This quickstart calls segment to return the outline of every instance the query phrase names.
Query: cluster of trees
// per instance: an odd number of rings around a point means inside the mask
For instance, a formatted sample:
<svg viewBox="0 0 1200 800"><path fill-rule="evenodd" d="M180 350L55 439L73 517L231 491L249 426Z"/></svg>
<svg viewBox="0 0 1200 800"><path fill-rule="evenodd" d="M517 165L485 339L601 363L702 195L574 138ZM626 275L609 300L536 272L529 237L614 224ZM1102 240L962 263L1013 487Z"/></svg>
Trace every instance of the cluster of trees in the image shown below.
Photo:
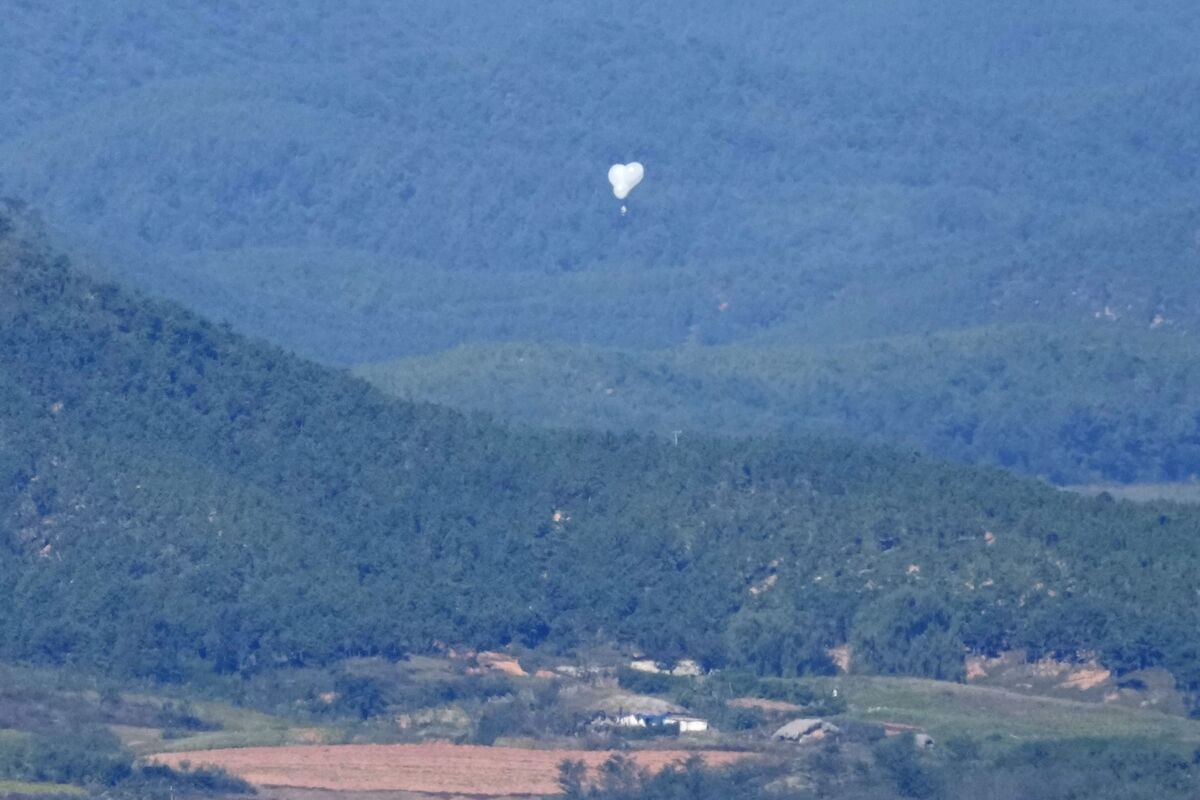
<svg viewBox="0 0 1200 800"><path fill-rule="evenodd" d="M746 435L767 432L835 434L878 443L906 444L955 461L996 465L1066 483L1184 480L1200 474L1200 355L1193 340L1165 331L1131 334L1099 324L1074 334L1049 326L1005 326L829 347L718 347L642 353L563 345L475 345L440 354L359 367L356 372L386 391L406 399L450 404L529 424L667 433L675 431Z"/></svg>
<svg viewBox="0 0 1200 800"><path fill-rule="evenodd" d="M711 770L706 768L701 758L695 757L678 766L670 766L654 775L642 769L629 757L616 754L591 774L583 762L566 761L560 765L559 784L566 800L654 800L683 797L705 800L734 797L758 800L775 797L790 800L800 795L768 789L768 782L779 774L779 769L733 769Z"/></svg>
<svg viewBox="0 0 1200 800"><path fill-rule="evenodd" d="M60 730L53 733L19 734L9 731L0 741L0 775L5 778L60 783L114 785L130 777L132 772L129 754L123 753L118 739L107 729L97 726L82 728L70 734Z"/></svg>
<svg viewBox="0 0 1200 800"><path fill-rule="evenodd" d="M1188 687L1200 688L1194 577L1200 567L1200 512L1180 507L1140 507L1080 497L994 470L959 467L893 451L813 438L680 439L508 428L441 408L397 401L362 382L196 318L183 310L87 278L22 233L22 221L6 215L0 255L0 592L0 658L68 663L173 681L201 671L247 674L286 664L320 664L351 655L397 656L445 642L494 647L510 642L564 650L595 639L633 644L660 658L696 657L710 666L742 666L767 676L829 671L828 646L851 642L863 669L951 677L960 673L965 652L1017 647L1066 655L1089 649L1117 670L1165 665Z"/></svg>
<svg viewBox="0 0 1200 800"><path fill-rule="evenodd" d="M95 725L76 725L76 720L60 719L58 729L38 732L5 731L0 738L0 780L84 786L97 796L117 800L167 800L171 798L226 797L254 794L252 787L244 781L220 770L208 767L180 771L162 766L136 764L134 755L123 747L115 735L106 727ZM49 794L42 786L39 794Z"/></svg>
<svg viewBox="0 0 1200 800"><path fill-rule="evenodd" d="M1194 293L1182 292L1196 266L1198 88L1190 42L1200 36L1200 14L1184 0L1139 7L1130 0L990 3L977 12L906 2L869 14L846 4L758 2L736 14L720 4L668 0L612 14L582 0L484 11L459 3L402 6L374 0L306 14L279 0L234 9L218 4L149 12L132 0L95 8L24 4L9 10L1 40L0 190L35 202L73 240L108 256L119 275L311 355L349 364L483 339L551 340L662 348L689 337L723 342L773 332L781 339L829 340L1017 320L1074 320L1110 305L1140 328L1157 313L1192 326L1200 313ZM623 219L603 177L610 162L637 157L650 171Z"/></svg>
<svg viewBox="0 0 1200 800"><path fill-rule="evenodd" d="M911 735L865 742L843 737L791 758L711 770L698 757L651 775L626 757L616 756L590 774L581 763L568 761L560 765L559 782L568 800L672 800L683 797L701 800L736 797L761 800L905 800L955 800L966 797L993 800L1021 797L1057 800L1085 797L1100 800L1187 800L1200 791L1200 755L1179 744L1116 738L1102 738L1034 743L996 750L989 741L963 737L949 740L934 753L918 753Z"/></svg>
<svg viewBox="0 0 1200 800"><path fill-rule="evenodd" d="M0 669L0 793L7 797L43 796L64 797L79 794L81 786L89 796L111 800L168 800L172 798L229 797L254 792L248 784L220 770L205 767L177 770L138 763L134 753L123 746L114 729L160 729L164 739L221 727L213 721L199 717L189 700L154 699L141 695L125 695L117 688L128 683L123 679L106 679L71 671L5 666ZM67 785L60 794L53 785Z"/></svg>

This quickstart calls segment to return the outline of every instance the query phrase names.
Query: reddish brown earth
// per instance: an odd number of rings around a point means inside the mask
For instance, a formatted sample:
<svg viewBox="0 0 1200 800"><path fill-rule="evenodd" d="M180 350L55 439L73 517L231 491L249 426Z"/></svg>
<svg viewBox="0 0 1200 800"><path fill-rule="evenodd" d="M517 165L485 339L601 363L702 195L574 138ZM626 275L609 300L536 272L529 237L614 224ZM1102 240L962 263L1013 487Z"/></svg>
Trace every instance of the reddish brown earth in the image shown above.
<svg viewBox="0 0 1200 800"><path fill-rule="evenodd" d="M614 754L607 751L547 750L443 744L401 744L387 745L290 746L228 749L161 754L149 757L154 762L178 768L185 760L195 767L206 765L217 766L258 786L288 787L345 791L397 791L484 796L525 795L549 795L561 792L557 784L558 766L563 760L582 760L593 770ZM645 750L626 753L641 767L654 771L699 754L709 766L724 766L747 754L721 751L669 751Z"/></svg>
<svg viewBox="0 0 1200 800"><path fill-rule="evenodd" d="M796 704L780 701L749 697L740 697L727 701L727 706L738 708L756 708L769 713L791 713L804 711L804 707Z"/></svg>

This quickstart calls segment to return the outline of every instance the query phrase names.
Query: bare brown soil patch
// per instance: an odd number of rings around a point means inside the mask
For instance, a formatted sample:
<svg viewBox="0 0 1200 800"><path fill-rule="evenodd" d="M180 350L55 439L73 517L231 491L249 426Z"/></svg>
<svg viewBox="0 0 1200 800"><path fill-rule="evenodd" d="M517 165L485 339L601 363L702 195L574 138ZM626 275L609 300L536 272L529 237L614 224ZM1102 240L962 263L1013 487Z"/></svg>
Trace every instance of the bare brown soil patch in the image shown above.
<svg viewBox="0 0 1200 800"><path fill-rule="evenodd" d="M491 652L480 652L476 658L477 662L482 669L501 672L514 677L527 677L527 673L520 665L516 659L501 653Z"/></svg>
<svg viewBox="0 0 1200 800"><path fill-rule="evenodd" d="M837 668L842 672L849 672L852 660L852 653L849 644L843 644L836 647L833 647L826 650L827 655Z"/></svg>
<svg viewBox="0 0 1200 800"><path fill-rule="evenodd" d="M498 797L508 795L548 795L560 793L557 781L559 763L567 759L583 761L591 771L608 759L613 752L554 749L531 749L442 744L399 744L385 745L293 746L229 749L161 754L149 757L153 762L177 767L185 760L194 766L209 765L220 767L258 786L288 787L342 791L410 792ZM698 754L711 766L725 766L747 755L739 752L643 750L626 753L640 766L653 772Z"/></svg>
<svg viewBox="0 0 1200 800"><path fill-rule="evenodd" d="M1071 671L1061 685L1064 688L1073 688L1085 691L1108 682L1111 676L1111 671L1093 665Z"/></svg>
<svg viewBox="0 0 1200 800"><path fill-rule="evenodd" d="M784 701L764 699L751 697L739 697L727 701L728 707L741 708L754 708L769 713L793 713L803 711L805 707Z"/></svg>

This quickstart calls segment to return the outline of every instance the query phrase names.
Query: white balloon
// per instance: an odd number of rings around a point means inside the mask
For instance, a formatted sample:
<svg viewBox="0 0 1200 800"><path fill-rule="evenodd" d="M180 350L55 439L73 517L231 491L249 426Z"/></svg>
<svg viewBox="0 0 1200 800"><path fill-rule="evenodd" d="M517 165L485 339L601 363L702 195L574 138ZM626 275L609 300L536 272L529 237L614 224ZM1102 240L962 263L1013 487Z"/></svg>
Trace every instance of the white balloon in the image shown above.
<svg viewBox="0 0 1200 800"><path fill-rule="evenodd" d="M632 162L628 164L615 164L609 169L608 178L613 188L613 192L616 198L623 200L627 197L631 190L639 184L644 176L644 166L638 162Z"/></svg>

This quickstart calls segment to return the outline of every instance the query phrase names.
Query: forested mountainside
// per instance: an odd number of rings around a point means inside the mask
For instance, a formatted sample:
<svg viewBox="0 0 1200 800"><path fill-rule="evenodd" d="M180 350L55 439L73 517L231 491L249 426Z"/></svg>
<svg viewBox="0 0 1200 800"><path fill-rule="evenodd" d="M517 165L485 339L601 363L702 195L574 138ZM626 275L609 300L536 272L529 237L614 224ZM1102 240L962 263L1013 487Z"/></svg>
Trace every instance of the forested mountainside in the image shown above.
<svg viewBox="0 0 1200 800"><path fill-rule="evenodd" d="M398 655L444 642L494 646L514 642L559 649L594 640L629 644L659 657L690 655L712 665L742 665L773 675L831 669L825 647L850 641L858 669L948 677L961 674L964 652L1019 647L1065 655L1091 650L1118 671L1161 664L1197 688L1195 577L1200 566L1200 514L1178 506L1145 507L1083 498L993 470L960 467L887 450L813 438L670 438L511 429L435 406L392 400L361 381L213 325L170 303L152 301L81 274L28 234L24 220L5 212L0 218L0 585L0 658L55 662L172 680L201 670L250 671L366 653Z"/></svg>
<svg viewBox="0 0 1200 800"><path fill-rule="evenodd" d="M1075 334L1047 326L1008 326L824 347L697 347L651 352L530 344L473 344L444 353L358 367L355 372L399 397L454 405L536 425L669 433L833 433L864 441L909 446L956 461L997 465L1064 483L1099 481L1182 481L1200 473L1200 349L1194 339L1156 330L1135 334L1099 324Z"/></svg>
<svg viewBox="0 0 1200 800"><path fill-rule="evenodd" d="M1038 0L851 2L794 1L610 3L396 3L379 0L342 4L192 2L159 4L115 2L9 3L0 32L0 194L23 197L45 212L62 237L115 276L322 360L344 364L384 360L470 342L525 340L641 348L752 340L803 344L1014 322L1075 326L1107 310L1120 328L1143 329L1161 314L1166 328L1197 330L1200 292L1188 291L1200 261L1200 154L1194 132L1200 125L1200 9L1191 0L1071 0L1050 6ZM637 158L649 171L622 218L603 178L609 163Z"/></svg>

